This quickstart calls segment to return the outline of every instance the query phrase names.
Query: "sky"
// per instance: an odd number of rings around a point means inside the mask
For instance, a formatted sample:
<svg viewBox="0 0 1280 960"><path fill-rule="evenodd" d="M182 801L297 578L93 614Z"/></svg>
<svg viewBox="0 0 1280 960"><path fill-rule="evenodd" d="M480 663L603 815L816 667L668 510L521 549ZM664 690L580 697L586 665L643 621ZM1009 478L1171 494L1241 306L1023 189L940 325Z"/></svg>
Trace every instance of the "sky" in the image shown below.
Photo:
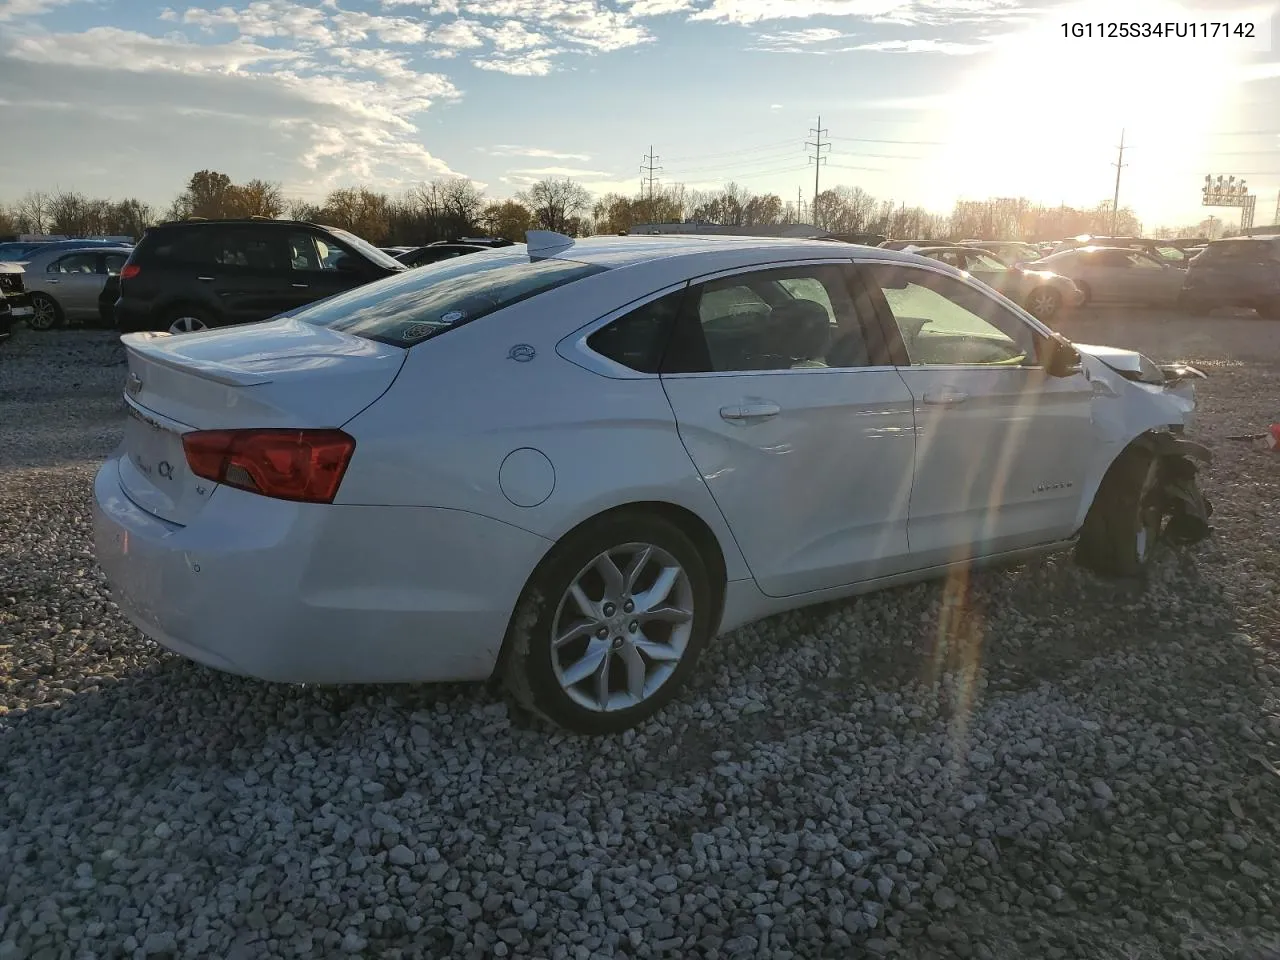
<svg viewBox="0 0 1280 960"><path fill-rule="evenodd" d="M0 0L0 106L6 146L0 154L0 199L12 201L28 190L72 189L117 199L133 195L163 208L199 168L281 182L287 195L318 201L335 186L364 185L395 192L438 176L467 176L493 197L505 197L546 176L572 176L594 193L639 191L645 154L656 153L657 182L712 190L730 181L792 200L814 194L813 133L820 115L824 142L820 184L859 186L878 198L948 212L956 200L1018 195L1047 204L1092 205L1112 197L1122 130L1125 142L1120 197L1148 226L1191 224L1205 217L1199 194L1205 173L1241 176L1258 195L1257 223L1271 222L1280 194L1280 54L1271 20L1277 3L1224 0L414 0L213 0L204 5L144 0ZM1254 36L1099 38L1064 36L1063 23L1110 21L1251 24Z"/></svg>

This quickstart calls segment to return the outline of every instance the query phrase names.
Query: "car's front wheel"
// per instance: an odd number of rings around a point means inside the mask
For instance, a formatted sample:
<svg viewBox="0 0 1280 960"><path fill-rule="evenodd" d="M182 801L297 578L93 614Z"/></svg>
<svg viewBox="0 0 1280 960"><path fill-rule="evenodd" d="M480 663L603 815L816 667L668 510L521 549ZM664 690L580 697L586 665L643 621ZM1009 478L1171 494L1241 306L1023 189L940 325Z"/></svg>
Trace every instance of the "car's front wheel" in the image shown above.
<svg viewBox="0 0 1280 960"><path fill-rule="evenodd" d="M1165 516L1163 498L1159 489L1159 458L1139 444L1124 450L1107 472L1095 496L1076 546L1075 557L1080 564L1098 573L1111 576L1130 577L1140 574L1150 561L1154 547L1162 534Z"/></svg>
<svg viewBox="0 0 1280 960"><path fill-rule="evenodd" d="M38 292L31 295L33 311L27 322L30 329L44 331L53 329L61 325L64 320L63 312L59 304L53 298Z"/></svg>
<svg viewBox="0 0 1280 960"><path fill-rule="evenodd" d="M588 523L557 545L532 577L511 620L501 671L506 686L521 706L575 733L612 734L635 726L661 709L677 692L715 628L718 589L710 580L708 567L695 544L678 526L661 516L621 511Z"/></svg>

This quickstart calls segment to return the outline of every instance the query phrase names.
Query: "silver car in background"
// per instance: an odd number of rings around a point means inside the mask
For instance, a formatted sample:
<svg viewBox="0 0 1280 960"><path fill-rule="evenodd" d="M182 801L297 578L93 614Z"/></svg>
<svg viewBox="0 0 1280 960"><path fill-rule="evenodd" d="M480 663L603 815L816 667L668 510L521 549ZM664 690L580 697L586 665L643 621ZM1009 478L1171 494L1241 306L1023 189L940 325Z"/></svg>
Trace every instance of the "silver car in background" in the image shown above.
<svg viewBox="0 0 1280 960"><path fill-rule="evenodd" d="M1161 306L1172 305L1178 301L1186 273L1182 270L1136 249L1113 247L1083 247L1052 254L1037 262L1026 265L1029 269L1049 271L1070 278L1082 292L1085 304L1106 303L1134 303Z"/></svg>
<svg viewBox="0 0 1280 960"><path fill-rule="evenodd" d="M99 243L68 247L60 244L55 249L34 251L23 262L26 287L31 297L32 315L27 321L29 328L36 330L49 330L71 321L99 321L98 298L109 276L119 273L133 248L127 246L111 247Z"/></svg>

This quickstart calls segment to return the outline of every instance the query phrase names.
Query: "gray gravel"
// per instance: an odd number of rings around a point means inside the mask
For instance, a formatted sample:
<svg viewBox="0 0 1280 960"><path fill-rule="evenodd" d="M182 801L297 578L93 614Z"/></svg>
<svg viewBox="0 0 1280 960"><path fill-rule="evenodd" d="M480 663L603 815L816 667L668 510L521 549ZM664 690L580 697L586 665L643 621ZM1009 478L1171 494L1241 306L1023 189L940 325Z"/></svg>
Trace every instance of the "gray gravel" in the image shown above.
<svg viewBox="0 0 1280 960"><path fill-rule="evenodd" d="M1265 957L1280 949L1280 787L1280 751L1280 458L1222 436L1256 432L1279 416L1280 324L1225 318L1202 322L1142 315L1071 319L1063 329L1078 340L1139 346L1158 357L1211 361L1197 433L1218 454L1205 482L1217 508L1215 540L1163 559L1145 587L1100 582L1059 558L785 615L717 641L685 697L644 729L612 740L582 740L527 728L498 695L479 687L301 689L226 677L157 651L120 617L93 562L88 504L91 475L120 433L120 350L107 333L18 334L0 350L0 959L110 957L964 957Z"/></svg>

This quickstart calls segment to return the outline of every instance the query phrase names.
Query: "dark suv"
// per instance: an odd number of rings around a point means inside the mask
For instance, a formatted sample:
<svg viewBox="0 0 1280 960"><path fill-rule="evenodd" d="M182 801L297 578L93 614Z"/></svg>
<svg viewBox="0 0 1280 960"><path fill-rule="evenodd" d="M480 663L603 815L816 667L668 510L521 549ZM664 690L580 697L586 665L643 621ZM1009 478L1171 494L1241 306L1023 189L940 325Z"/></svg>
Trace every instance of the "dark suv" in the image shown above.
<svg viewBox="0 0 1280 960"><path fill-rule="evenodd" d="M1218 307L1231 306L1253 308L1262 316L1272 319L1280 319L1280 235L1227 239L1210 242L1201 254L1190 262L1179 300L1187 312L1206 313Z"/></svg>
<svg viewBox="0 0 1280 960"><path fill-rule="evenodd" d="M213 327L265 320L355 287L402 271L407 268L367 242L343 230L305 222L253 218L249 220L193 220L169 223L148 228L119 274L119 295L114 308L115 325L123 332L155 330L183 333Z"/></svg>

